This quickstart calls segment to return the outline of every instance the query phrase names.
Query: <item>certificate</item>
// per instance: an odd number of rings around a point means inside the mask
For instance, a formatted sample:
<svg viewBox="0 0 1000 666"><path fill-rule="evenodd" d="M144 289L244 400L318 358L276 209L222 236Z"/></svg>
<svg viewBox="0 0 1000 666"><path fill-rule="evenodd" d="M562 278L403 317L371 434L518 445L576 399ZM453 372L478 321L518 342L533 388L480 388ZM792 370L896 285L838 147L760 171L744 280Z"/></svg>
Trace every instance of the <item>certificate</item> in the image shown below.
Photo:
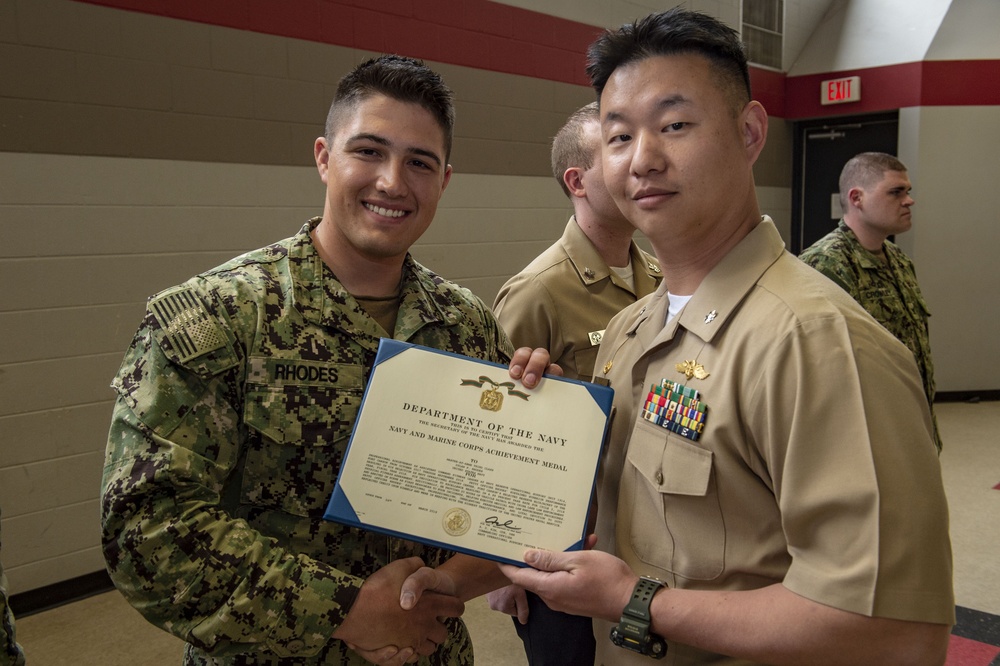
<svg viewBox="0 0 1000 666"><path fill-rule="evenodd" d="M613 392L609 387L546 376L530 391L511 379L506 366L383 338L325 518L480 557L521 565L525 548L542 548L561 551L581 548Z"/></svg>

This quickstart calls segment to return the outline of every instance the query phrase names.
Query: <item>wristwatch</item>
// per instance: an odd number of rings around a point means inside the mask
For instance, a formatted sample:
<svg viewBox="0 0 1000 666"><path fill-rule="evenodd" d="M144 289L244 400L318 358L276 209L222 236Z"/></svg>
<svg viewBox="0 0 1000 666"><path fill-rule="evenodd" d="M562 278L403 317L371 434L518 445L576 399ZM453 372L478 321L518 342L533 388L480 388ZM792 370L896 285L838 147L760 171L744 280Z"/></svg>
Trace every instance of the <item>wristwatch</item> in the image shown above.
<svg viewBox="0 0 1000 666"><path fill-rule="evenodd" d="M665 583L655 578L642 576L634 588L631 599L624 609L618 626L612 629L610 635L611 641L618 646L657 659L663 658L667 651L667 646L663 638L650 632L651 619L650 606L654 595Z"/></svg>

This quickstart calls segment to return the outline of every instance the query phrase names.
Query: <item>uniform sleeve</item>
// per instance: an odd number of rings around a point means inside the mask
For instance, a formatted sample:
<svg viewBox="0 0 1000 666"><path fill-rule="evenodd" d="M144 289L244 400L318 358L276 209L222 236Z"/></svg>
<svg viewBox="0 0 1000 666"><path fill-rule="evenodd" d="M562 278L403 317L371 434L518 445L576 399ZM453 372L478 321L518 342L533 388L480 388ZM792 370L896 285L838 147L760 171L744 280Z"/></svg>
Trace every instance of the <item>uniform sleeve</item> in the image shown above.
<svg viewBox="0 0 1000 666"><path fill-rule="evenodd" d="M768 463L768 472L780 509L782 525L792 560L783 584L792 591L814 601L864 615L947 624L954 622L947 506L926 403L917 371L909 352L885 331L859 316L854 323L823 318L802 324L772 346L769 357L762 359L760 381L748 404L752 432Z"/></svg>
<svg viewBox="0 0 1000 666"><path fill-rule="evenodd" d="M7 591L7 580L0 562L0 663L11 666L22 666L26 663L23 650L16 640L16 630L14 622L14 617L9 607Z"/></svg>
<svg viewBox="0 0 1000 666"><path fill-rule="evenodd" d="M543 348L549 351L553 363L559 363L567 346L559 325L556 306L548 290L537 280L530 276L518 275L507 282L498 294L493 310L500 324L515 347Z"/></svg>
<svg viewBox="0 0 1000 666"><path fill-rule="evenodd" d="M228 493L240 490L232 485L245 454L240 445L245 431L240 408L243 369L241 346L225 324L226 314L215 301L203 298L164 327L151 309L136 335L113 385L118 394L110 430L102 486L103 550L110 575L120 591L149 621L217 657L261 649L283 656L313 654L325 645L352 605L362 581L292 551L260 533L224 509Z"/></svg>
<svg viewBox="0 0 1000 666"><path fill-rule="evenodd" d="M858 281L850 262L837 253L826 252L818 249L811 249L803 252L799 258L808 265L815 269L831 280L856 300L860 300L860 293L858 287Z"/></svg>

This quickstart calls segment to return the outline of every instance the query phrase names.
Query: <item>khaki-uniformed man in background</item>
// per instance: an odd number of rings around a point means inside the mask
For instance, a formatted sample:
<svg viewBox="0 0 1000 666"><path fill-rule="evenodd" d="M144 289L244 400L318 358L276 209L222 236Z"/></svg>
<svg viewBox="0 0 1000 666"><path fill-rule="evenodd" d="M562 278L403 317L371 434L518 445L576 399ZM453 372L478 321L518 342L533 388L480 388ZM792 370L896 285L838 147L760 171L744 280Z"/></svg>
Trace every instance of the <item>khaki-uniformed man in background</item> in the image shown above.
<svg viewBox="0 0 1000 666"><path fill-rule="evenodd" d="M788 253L771 220L760 215L752 169L767 139L767 114L751 97L747 62L738 33L715 19L677 7L605 33L590 47L588 72L601 101L603 171L609 191L628 219L649 239L664 275L658 292L628 308L609 323L598 357L595 380L605 378L613 389L615 414L598 475L597 549L562 553L530 549L524 560L534 568L500 565L514 583L538 593L552 609L594 617L598 664L648 666L650 655L664 655L668 664L943 664L954 615L948 513L926 400L912 354L842 290ZM608 637L615 628L621 648Z"/></svg>
<svg viewBox="0 0 1000 666"><path fill-rule="evenodd" d="M599 116L596 101L575 112L554 138L551 155L553 173L575 210L561 238L505 284L499 292L492 309L514 344L548 349L553 361L562 367L565 376L590 381L605 325L620 310L655 290L661 274L657 260L640 249L632 240L635 230L610 197L604 183L600 160Z"/></svg>
<svg viewBox="0 0 1000 666"><path fill-rule="evenodd" d="M449 161L454 116L451 92L435 73L413 59L385 55L361 64L340 82L323 137L314 142L315 161L327 193L322 217L310 220L296 235L244 255L155 296L112 385L118 395L110 433L102 489L103 548L109 572L119 590L148 620L187 641L184 664L315 665L407 662L422 654L421 664L472 664L472 645L460 616L464 600L493 589L488 573L505 584L494 564L322 520L381 337L389 337L507 364L512 346L485 304L469 291L447 281L414 261L407 251L431 223L452 171ZM400 605L400 582L425 562L447 573L448 594L425 595L405 612ZM518 350L510 372L532 387L546 366L547 357Z"/></svg>
<svg viewBox="0 0 1000 666"><path fill-rule="evenodd" d="M876 152L858 154L845 164L839 179L839 193L843 214L837 228L802 252L799 258L831 279L847 292L869 313L910 349L920 371L934 422L935 443L939 452L942 444L933 409L935 385L928 326L929 310L919 288L913 263L888 237L910 230L912 223L911 207L914 203L906 167L895 156Z"/></svg>
<svg viewBox="0 0 1000 666"><path fill-rule="evenodd" d="M22 666L26 663L23 650L16 640L16 630L13 614L9 606L7 590L7 580L2 567L2 560L0 560L0 666Z"/></svg>
<svg viewBox="0 0 1000 666"><path fill-rule="evenodd" d="M563 236L502 287L494 304L494 313L515 345L545 348L567 377L589 381L594 373L594 365L606 323L619 311L655 290L660 278L659 263L633 243L634 229L608 194L601 169L599 112L595 101L574 112L553 139L551 161L554 176L573 206L574 214L568 221ZM590 619L550 611L535 594L509 587L489 594L491 607L518 617L515 626L524 644L528 661L533 666L576 666L594 662L594 641Z"/></svg>

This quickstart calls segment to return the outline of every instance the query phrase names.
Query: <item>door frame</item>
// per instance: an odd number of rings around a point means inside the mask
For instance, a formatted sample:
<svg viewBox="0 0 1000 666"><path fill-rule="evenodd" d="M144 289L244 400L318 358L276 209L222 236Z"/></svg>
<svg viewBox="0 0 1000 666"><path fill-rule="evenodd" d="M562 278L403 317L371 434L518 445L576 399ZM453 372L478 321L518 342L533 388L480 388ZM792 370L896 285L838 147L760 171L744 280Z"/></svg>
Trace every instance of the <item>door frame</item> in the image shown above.
<svg viewBox="0 0 1000 666"><path fill-rule="evenodd" d="M804 249L802 245L804 209L804 196L803 192L805 185L806 133L818 130L836 131L845 128L855 128L863 124L890 123L899 123L899 110L876 113L859 115L824 117L793 122L793 178L790 238L791 242L790 250L797 255Z"/></svg>

